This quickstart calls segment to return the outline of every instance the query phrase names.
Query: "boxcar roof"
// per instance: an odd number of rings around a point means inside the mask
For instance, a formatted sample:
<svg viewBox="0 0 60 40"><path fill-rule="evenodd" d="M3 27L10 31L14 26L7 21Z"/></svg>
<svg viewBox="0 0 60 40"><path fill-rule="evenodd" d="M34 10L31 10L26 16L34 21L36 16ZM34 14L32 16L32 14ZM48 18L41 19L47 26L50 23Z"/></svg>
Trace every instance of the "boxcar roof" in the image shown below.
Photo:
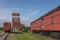
<svg viewBox="0 0 60 40"><path fill-rule="evenodd" d="M60 10L60 4L59 6L52 10L40 17L32 22L30 23L33 23L38 20L41 19L43 19L43 17L47 16L59 10Z"/></svg>
<svg viewBox="0 0 60 40"><path fill-rule="evenodd" d="M41 18L49 15L52 14L57 11L60 10L60 4L59 6L52 10L40 17Z"/></svg>

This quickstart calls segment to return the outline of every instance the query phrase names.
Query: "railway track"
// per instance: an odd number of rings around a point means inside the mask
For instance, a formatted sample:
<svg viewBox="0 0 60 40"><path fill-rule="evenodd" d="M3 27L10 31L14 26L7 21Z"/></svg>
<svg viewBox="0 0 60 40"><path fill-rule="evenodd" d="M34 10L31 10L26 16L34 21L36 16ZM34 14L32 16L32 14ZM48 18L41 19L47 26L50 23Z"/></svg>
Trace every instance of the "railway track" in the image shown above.
<svg viewBox="0 0 60 40"><path fill-rule="evenodd" d="M52 37L54 36L43 35L44 37L49 38L52 40L60 40L60 36L56 36Z"/></svg>
<svg viewBox="0 0 60 40"><path fill-rule="evenodd" d="M52 40L60 40L60 37L51 37Z"/></svg>
<svg viewBox="0 0 60 40"><path fill-rule="evenodd" d="M37 34L42 36L48 38L50 38L50 40L60 40L60 35L54 36L49 35Z"/></svg>
<svg viewBox="0 0 60 40"><path fill-rule="evenodd" d="M8 38L9 34L10 33L5 33L0 35L0 40L6 40Z"/></svg>

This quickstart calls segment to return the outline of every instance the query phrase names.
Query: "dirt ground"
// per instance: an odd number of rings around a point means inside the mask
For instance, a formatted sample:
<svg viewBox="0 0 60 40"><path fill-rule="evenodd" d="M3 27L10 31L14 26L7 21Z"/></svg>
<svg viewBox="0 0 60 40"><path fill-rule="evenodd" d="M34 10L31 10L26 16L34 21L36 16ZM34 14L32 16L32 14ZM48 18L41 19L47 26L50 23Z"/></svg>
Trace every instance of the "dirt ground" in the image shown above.
<svg viewBox="0 0 60 40"><path fill-rule="evenodd" d="M16 40L16 39L12 33L10 33L7 39L8 40Z"/></svg>

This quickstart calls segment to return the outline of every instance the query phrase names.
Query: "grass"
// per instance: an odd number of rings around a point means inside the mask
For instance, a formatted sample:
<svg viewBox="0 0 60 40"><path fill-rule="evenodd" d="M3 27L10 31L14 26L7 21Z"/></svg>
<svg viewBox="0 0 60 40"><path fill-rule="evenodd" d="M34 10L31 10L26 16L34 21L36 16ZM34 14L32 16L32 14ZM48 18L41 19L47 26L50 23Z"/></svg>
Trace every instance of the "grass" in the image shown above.
<svg viewBox="0 0 60 40"><path fill-rule="evenodd" d="M0 30L0 32L3 32L3 30Z"/></svg>
<svg viewBox="0 0 60 40"><path fill-rule="evenodd" d="M14 34L14 36L15 36L17 40L50 40L50 38L42 37L44 36L40 35L29 33L25 33L23 34Z"/></svg>

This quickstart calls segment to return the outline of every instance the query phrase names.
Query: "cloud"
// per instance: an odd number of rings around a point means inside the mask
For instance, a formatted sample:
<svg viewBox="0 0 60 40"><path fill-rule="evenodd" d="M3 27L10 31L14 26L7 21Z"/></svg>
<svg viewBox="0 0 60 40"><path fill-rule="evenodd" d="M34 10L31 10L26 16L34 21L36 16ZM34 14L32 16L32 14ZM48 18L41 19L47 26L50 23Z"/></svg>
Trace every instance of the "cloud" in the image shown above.
<svg viewBox="0 0 60 40"><path fill-rule="evenodd" d="M27 16L31 16L35 15L39 13L39 11L34 11L34 12L27 14Z"/></svg>
<svg viewBox="0 0 60 40"><path fill-rule="evenodd" d="M11 9L6 8L8 9L3 8L1 9L0 10L0 25L2 28L3 24L2 26L3 22L8 21L6 22L11 22L11 15L9 14L10 10Z"/></svg>
<svg viewBox="0 0 60 40"><path fill-rule="evenodd" d="M0 0L0 27L4 26L3 25L3 22L6 21L10 21L11 20L11 16L10 18L8 14L10 10L9 8L5 8L5 6L6 0Z"/></svg>
<svg viewBox="0 0 60 40"><path fill-rule="evenodd" d="M26 9L19 7L5 7L6 1L4 0L0 0L0 26L2 27L3 26L3 22L7 21L10 22L12 21L12 12L16 12L15 11L20 12L23 11L21 12L26 12L22 10L26 10ZM35 11L37 10L34 11L30 13L30 11L25 13L25 14L20 13L22 14L20 18L21 18L21 22L24 24L29 26L30 22L34 20L33 17L37 15L39 12L40 11Z"/></svg>
<svg viewBox="0 0 60 40"><path fill-rule="evenodd" d="M22 11L22 8L18 9L20 8L14 8L16 7L12 8L4 8L6 7L0 9L0 26L3 26L3 22L8 21L8 22L12 22L12 12L18 11L17 12L19 11L19 13L21 9ZM21 13L23 15L20 15L21 20L21 24L22 23L29 26L30 22L31 22L35 19L32 18L37 15L39 12L40 11L32 11L34 12L29 13L31 12L27 13L26 11L25 15Z"/></svg>
<svg viewBox="0 0 60 40"><path fill-rule="evenodd" d="M28 27L30 25L30 21L31 22L35 19L32 19L32 17L37 15L40 11L34 11L31 13L29 13L25 15L21 16L21 22L27 25Z"/></svg>

